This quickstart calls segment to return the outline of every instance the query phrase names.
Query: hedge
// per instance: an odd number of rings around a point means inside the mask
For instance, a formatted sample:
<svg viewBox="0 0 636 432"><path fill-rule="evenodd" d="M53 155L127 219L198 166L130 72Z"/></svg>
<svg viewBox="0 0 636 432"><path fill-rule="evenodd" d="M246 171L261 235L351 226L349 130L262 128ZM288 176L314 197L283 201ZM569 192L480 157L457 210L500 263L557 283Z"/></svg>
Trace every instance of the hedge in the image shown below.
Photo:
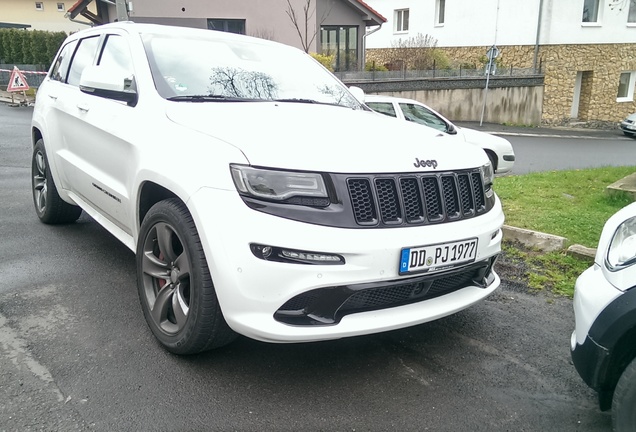
<svg viewBox="0 0 636 432"><path fill-rule="evenodd" d="M0 58L4 64L23 64L42 65L47 71L59 48L67 36L66 32L52 32L37 30L30 31L13 29L0 29Z"/></svg>

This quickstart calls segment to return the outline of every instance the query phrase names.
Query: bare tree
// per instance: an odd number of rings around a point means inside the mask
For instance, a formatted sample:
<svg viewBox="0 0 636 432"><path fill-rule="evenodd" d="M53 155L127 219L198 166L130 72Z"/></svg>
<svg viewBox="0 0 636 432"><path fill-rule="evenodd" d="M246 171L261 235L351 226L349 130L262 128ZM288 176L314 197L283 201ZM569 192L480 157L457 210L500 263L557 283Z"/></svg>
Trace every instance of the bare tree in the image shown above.
<svg viewBox="0 0 636 432"><path fill-rule="evenodd" d="M424 35L419 32L417 35L406 39L401 38L391 43L391 48L387 50L386 60L390 69L427 69L432 68L434 59L434 51L437 45L437 40L428 34Z"/></svg>
<svg viewBox="0 0 636 432"><path fill-rule="evenodd" d="M310 23L316 12L316 7L315 0L312 7L312 0L304 0L302 7L302 12L297 12L290 0L287 0L287 6L286 13L291 21L299 37L302 48L307 54L314 41L322 24L328 16L331 10L331 1L330 6L322 15L319 23L317 23L315 27L311 27Z"/></svg>

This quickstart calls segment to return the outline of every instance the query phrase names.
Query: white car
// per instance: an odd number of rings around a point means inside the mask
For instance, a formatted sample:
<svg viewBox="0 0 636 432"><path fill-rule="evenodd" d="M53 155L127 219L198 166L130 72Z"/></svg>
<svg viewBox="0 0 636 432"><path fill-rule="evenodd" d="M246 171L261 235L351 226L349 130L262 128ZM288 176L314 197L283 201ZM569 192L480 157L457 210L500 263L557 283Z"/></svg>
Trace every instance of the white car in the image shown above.
<svg viewBox="0 0 636 432"><path fill-rule="evenodd" d="M629 115L620 123L620 127L623 132L625 136L636 138L636 113L634 113Z"/></svg>
<svg viewBox="0 0 636 432"><path fill-rule="evenodd" d="M229 343L238 333L265 342L308 342L374 333L415 325L455 313L485 298L500 285L493 266L500 251L504 214L492 186L494 175L489 161L481 149L456 142L435 130L425 134L418 125L396 129L392 120L378 116L354 98L344 85L303 51L266 40L208 30L119 22L81 31L67 37L39 90L32 121L32 190L36 213L44 223L72 223L83 210L136 253L139 297L149 328L164 347L177 354L195 353ZM108 282L95 280L86 289L108 290ZM372 152L360 131L374 130Z"/></svg>
<svg viewBox="0 0 636 432"><path fill-rule="evenodd" d="M458 127L434 110L426 105L415 100L381 95L365 95L364 103L375 111L388 116L424 125L457 137L468 143L479 146L485 150L497 174L502 174L511 171L514 165L515 155L511 143L506 139L486 133L471 129Z"/></svg>
<svg viewBox="0 0 636 432"><path fill-rule="evenodd" d="M588 385L598 392L600 407L604 411L611 408L615 431L636 431L636 355L636 202L620 210L606 222L600 238L593 266L581 274L576 282L574 300L575 326L570 345L573 362L579 374Z"/></svg>

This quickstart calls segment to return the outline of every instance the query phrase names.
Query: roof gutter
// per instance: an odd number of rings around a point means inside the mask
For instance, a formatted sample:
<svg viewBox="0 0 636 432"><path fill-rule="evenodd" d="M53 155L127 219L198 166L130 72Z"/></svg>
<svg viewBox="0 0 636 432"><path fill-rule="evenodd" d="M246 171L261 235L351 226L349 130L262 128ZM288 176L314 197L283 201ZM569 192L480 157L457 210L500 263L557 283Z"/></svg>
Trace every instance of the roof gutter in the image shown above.
<svg viewBox="0 0 636 432"><path fill-rule="evenodd" d="M362 70L364 70L366 66L366 37L376 32L381 29L382 25L382 23L381 22L378 26L370 31L366 32L362 36L362 57L361 55Z"/></svg>

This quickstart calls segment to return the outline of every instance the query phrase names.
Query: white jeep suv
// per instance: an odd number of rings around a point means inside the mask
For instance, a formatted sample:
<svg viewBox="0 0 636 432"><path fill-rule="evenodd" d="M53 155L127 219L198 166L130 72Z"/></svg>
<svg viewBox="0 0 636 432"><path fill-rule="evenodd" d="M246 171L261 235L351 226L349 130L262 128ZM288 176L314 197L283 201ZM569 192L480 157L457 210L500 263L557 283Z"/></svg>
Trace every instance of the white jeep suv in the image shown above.
<svg viewBox="0 0 636 432"><path fill-rule="evenodd" d="M485 298L500 285L493 266L500 249L503 212L492 187L493 170L482 149L458 142L451 136L381 117L356 100L344 85L303 51L269 41L214 31L121 22L73 33L64 43L38 93L32 121L32 188L36 213L44 223L71 223L84 211L136 253L139 297L149 327L166 349L179 354L195 353L229 343L238 333L261 341L282 342L318 341L379 332L414 325L452 314Z"/></svg>

